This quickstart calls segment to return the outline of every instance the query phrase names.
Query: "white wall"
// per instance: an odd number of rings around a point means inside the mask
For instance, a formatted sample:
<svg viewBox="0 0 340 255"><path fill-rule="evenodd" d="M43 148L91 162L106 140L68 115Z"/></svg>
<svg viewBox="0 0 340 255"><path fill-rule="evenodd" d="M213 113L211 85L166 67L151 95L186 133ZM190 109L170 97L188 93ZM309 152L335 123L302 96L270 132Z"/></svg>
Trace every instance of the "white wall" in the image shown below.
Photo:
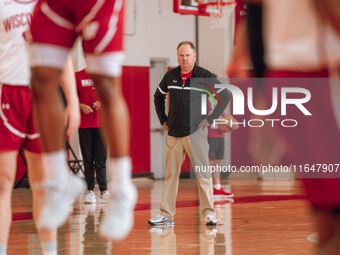
<svg viewBox="0 0 340 255"><path fill-rule="evenodd" d="M233 47L234 37L234 12L229 18L230 25L225 28L210 28L210 18L202 16L198 18L198 43L199 65L205 68L214 73L219 77L222 78L226 77L226 66L229 61Z"/></svg>
<svg viewBox="0 0 340 255"><path fill-rule="evenodd" d="M215 74L220 78L226 78L226 67L231 57L231 55L234 45L234 19L235 12L229 18L229 25L224 28L211 28L210 19L211 18L202 16L198 18L198 64L203 67ZM226 134L225 139L225 157L222 163L224 165L228 165L231 161L231 139L230 134ZM230 110L230 104L227 109Z"/></svg>
<svg viewBox="0 0 340 255"><path fill-rule="evenodd" d="M173 12L173 0L126 0L126 24L125 33L130 34L134 33L134 12L135 10L136 25L135 34L131 36L125 36L126 58L123 65L136 66L149 66L150 60L151 57L160 58L170 58L169 66L178 66L177 62L176 49L179 42L185 40L189 40L195 42L195 17L191 15L181 15Z"/></svg>
<svg viewBox="0 0 340 255"><path fill-rule="evenodd" d="M74 69L76 72L82 70L86 68L86 62L85 60L83 51L80 38L78 38L71 52L71 57L72 55Z"/></svg>

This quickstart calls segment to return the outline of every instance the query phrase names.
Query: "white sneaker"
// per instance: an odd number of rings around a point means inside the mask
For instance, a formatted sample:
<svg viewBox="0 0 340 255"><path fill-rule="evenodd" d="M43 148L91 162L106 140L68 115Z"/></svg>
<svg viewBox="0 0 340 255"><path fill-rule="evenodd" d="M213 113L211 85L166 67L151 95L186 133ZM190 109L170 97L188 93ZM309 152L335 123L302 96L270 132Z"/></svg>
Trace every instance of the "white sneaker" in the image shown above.
<svg viewBox="0 0 340 255"><path fill-rule="evenodd" d="M107 190L103 192L100 196L99 202L102 203L108 203L110 196L110 194Z"/></svg>
<svg viewBox="0 0 340 255"><path fill-rule="evenodd" d="M38 227L42 229L51 229L60 227L67 219L70 212L70 206L73 200L83 193L86 187L84 181L72 174L70 174L64 182L60 182L53 180L46 180L41 184L45 191L44 202L40 216L38 220Z"/></svg>
<svg viewBox="0 0 340 255"><path fill-rule="evenodd" d="M96 199L95 194L93 190L89 190L86 195L84 201L84 203L89 204L91 204L96 203Z"/></svg>
<svg viewBox="0 0 340 255"><path fill-rule="evenodd" d="M149 219L148 223L149 225L158 226L172 226L174 225L174 221L169 219L164 216L160 215L157 215L156 217Z"/></svg>
<svg viewBox="0 0 340 255"><path fill-rule="evenodd" d="M205 218L206 225L212 225L216 226L218 223L216 217L212 215L207 215Z"/></svg>
<svg viewBox="0 0 340 255"><path fill-rule="evenodd" d="M126 237L129 233L133 226L134 218L134 209L137 199L138 194L135 186L132 183L127 185L122 186L118 186L112 187L111 184L109 204L108 207L108 213L104 216L102 221L100 225L100 234L105 238L109 240L120 240Z"/></svg>

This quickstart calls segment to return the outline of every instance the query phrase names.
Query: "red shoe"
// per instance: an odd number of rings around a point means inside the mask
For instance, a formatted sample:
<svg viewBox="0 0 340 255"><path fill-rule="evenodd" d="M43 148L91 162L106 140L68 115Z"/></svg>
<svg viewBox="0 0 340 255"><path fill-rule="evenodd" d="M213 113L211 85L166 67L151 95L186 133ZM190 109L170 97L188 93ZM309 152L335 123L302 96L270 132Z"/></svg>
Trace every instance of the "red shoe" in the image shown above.
<svg viewBox="0 0 340 255"><path fill-rule="evenodd" d="M227 199L232 197L235 195L232 193L227 192L222 188L221 188L218 190L214 188L213 189L213 198L216 199Z"/></svg>

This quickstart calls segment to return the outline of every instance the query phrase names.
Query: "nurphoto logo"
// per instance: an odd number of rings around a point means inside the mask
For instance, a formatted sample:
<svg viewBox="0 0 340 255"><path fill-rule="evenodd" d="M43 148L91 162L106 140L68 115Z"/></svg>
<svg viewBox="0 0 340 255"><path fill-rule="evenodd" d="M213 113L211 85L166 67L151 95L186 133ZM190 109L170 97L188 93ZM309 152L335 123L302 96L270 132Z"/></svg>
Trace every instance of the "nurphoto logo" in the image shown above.
<svg viewBox="0 0 340 255"><path fill-rule="evenodd" d="M269 116L279 109L280 110L280 114L283 118L279 119L268 118L264 119L263 118L244 120L236 123L231 120L221 119L215 119L212 125L215 127L219 125L224 125L229 123L231 126L237 124L240 126L257 127L261 127L268 123L272 127L280 123L281 127L296 127L298 123L297 119L285 118L287 115L287 106L290 105L297 108L304 116L312 116L312 113L306 108L305 104L311 100L311 93L308 89L300 87L272 87L271 106L267 109L256 109L254 105L256 98L254 98L253 87L249 87L248 86L246 96L239 87L231 84L215 84L215 88L219 90L217 91L209 85L209 88L213 93L206 89L200 88L207 93L201 95L201 114L206 115L208 111L207 108L207 94L213 101L216 107L218 103L217 99L222 105L222 103L217 92L226 89L232 94L232 115L238 116L245 115L245 107L247 107L250 113L260 116ZM280 104L278 103L280 98Z"/></svg>

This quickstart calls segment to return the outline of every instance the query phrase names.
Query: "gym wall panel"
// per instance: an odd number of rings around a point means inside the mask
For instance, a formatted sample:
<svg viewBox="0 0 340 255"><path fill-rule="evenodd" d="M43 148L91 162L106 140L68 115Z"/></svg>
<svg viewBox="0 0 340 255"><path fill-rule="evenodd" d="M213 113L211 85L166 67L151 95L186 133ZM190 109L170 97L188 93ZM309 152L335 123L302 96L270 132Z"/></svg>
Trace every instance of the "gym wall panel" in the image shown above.
<svg viewBox="0 0 340 255"><path fill-rule="evenodd" d="M131 153L133 168L133 173L150 173L150 130L149 87L149 66L124 66L122 75L123 93L129 109L130 115Z"/></svg>
<svg viewBox="0 0 340 255"><path fill-rule="evenodd" d="M126 7L125 45L126 57L123 65L134 66L149 66L150 58L169 58L169 66L177 66L177 57L176 50L177 46L180 41L189 40L195 42L195 17L192 15L181 15L173 12L173 1L167 0L126 0Z"/></svg>

